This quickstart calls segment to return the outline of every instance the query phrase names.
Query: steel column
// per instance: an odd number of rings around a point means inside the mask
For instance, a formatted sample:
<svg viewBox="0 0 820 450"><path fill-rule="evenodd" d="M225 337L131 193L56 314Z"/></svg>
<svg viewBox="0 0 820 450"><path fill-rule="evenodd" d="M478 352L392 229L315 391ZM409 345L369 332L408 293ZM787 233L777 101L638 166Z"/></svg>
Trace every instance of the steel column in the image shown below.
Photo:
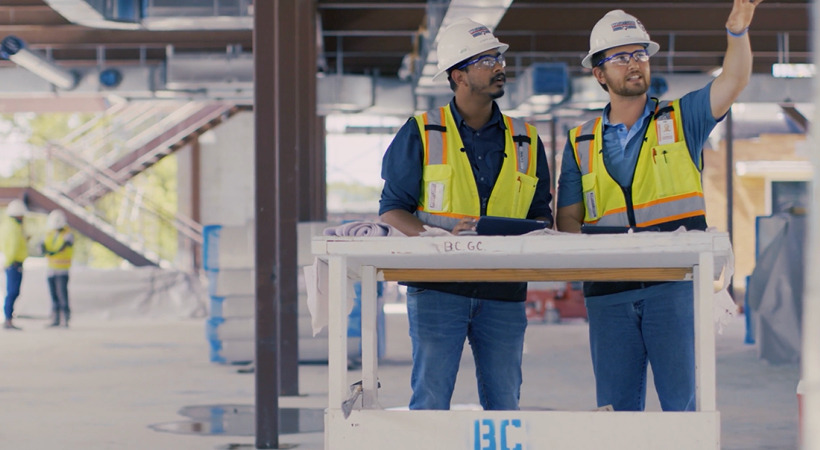
<svg viewBox="0 0 820 450"><path fill-rule="evenodd" d="M325 170L317 171L317 167L325 157L322 142L319 142L316 126L324 126L324 122L317 122L316 103L317 103L316 78L307 74L317 74L316 9L316 0L305 0L297 3L299 31L298 45L299 73L306 75L299 78L300 105L298 134L300 138L299 156L300 174L299 182L300 192L299 221L325 220Z"/></svg>
<svg viewBox="0 0 820 450"><path fill-rule="evenodd" d="M255 132L255 183L256 251L255 255L256 315L256 447L266 449L279 447L279 393L298 394L297 326L296 223L298 212L298 134L298 78L305 75L297 72L297 43L297 0L269 0L255 4L254 22Z"/></svg>

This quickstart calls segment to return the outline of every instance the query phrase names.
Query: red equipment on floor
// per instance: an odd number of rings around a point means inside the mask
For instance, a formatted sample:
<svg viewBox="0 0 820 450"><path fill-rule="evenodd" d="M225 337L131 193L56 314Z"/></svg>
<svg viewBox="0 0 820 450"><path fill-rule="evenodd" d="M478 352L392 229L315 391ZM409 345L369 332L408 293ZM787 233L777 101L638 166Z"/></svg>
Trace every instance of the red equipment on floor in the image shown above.
<svg viewBox="0 0 820 450"><path fill-rule="evenodd" d="M569 318L578 318L587 319L587 312L585 307L581 282L539 283L533 282L529 284L526 301L526 311L528 320L549 323L556 323Z"/></svg>

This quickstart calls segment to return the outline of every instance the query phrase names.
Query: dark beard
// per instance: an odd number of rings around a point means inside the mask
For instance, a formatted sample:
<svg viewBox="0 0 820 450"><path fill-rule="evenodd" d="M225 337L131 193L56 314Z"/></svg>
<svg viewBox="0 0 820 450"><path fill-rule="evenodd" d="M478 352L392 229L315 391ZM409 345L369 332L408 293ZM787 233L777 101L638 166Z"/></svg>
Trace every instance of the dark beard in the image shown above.
<svg viewBox="0 0 820 450"><path fill-rule="evenodd" d="M641 96L645 95L649 88L649 78L643 78L642 81L643 81L642 86L638 87L634 87L630 85L624 81L622 85L614 89L613 90L613 86L609 85L609 90L615 93L615 94L627 97L632 96Z"/></svg>
<svg viewBox="0 0 820 450"><path fill-rule="evenodd" d="M498 81L506 82L506 75L503 73L501 73L492 78L494 79L490 82L494 83ZM503 96L505 92L504 91L503 86L500 90L495 93L490 94L490 97L494 100L499 98Z"/></svg>
<svg viewBox="0 0 820 450"><path fill-rule="evenodd" d="M640 96L645 95L648 90L648 84L644 83L642 87L637 88L629 87L620 87L616 90L611 86L609 86L610 91L614 92L614 93L625 97L632 96Z"/></svg>

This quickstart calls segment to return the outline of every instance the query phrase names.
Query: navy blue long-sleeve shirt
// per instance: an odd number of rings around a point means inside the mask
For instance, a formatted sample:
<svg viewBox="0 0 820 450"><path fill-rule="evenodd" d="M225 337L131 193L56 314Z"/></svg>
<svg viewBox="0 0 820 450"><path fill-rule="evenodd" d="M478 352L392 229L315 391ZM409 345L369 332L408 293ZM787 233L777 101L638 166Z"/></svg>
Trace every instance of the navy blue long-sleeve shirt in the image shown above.
<svg viewBox="0 0 820 450"><path fill-rule="evenodd" d="M380 201L379 214L398 209L414 213L418 206L421 193L424 150L416 121L412 117L400 129L385 153L382 165L382 177L385 181ZM449 104L471 166L482 205L486 205L502 166L505 155L505 135L506 127L500 110L494 102L490 120L478 131L468 126L456 108L454 98ZM476 298L523 301L526 294L526 283L409 283L413 285ZM546 217L552 220L550 184L550 173L543 144L539 136L537 143L536 176L538 180L534 196L526 218ZM481 211L481 215L486 215L486 211Z"/></svg>

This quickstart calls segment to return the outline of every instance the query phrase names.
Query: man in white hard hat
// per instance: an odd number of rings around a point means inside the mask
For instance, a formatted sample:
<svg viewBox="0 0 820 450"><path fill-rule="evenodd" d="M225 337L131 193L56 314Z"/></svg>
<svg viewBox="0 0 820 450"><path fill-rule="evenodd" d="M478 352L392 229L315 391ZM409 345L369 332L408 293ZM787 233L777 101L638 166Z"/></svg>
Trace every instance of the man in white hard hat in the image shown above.
<svg viewBox="0 0 820 450"><path fill-rule="evenodd" d="M70 312L68 292L69 272L72 263L74 236L67 224L65 213L61 210L56 209L49 213L46 224L47 232L42 245L43 253L46 257L48 262L47 277L49 288L52 299L52 311L53 319L49 327L68 327Z"/></svg>
<svg viewBox="0 0 820 450"><path fill-rule="evenodd" d="M726 24L727 44L722 73L705 87L673 101L661 101L647 97L650 80L649 58L660 48L651 39L639 20L621 10L610 11L594 26L590 38L590 49L582 63L609 94L610 102L601 116L570 131L564 153L558 191L557 228L562 231L576 232L611 227L618 229L653 227L662 231L706 229L705 206L701 181L702 148L714 126L723 118L751 77L752 59L748 30L756 7L762 0L735 0ZM617 283L585 283L584 290L589 319L590 344L599 406L612 405L615 410L644 410L647 363L651 364L655 385L663 411L687 411L695 409L693 287L691 282L621 282Z"/></svg>
<svg viewBox="0 0 820 450"><path fill-rule="evenodd" d="M468 19L454 22L439 34L437 51L439 71L435 79L447 78L455 95L448 105L411 118L399 131L385 153L381 175L385 181L380 203L380 219L411 237L426 231L424 226L442 228L454 234L474 232L476 220L485 215L546 220L552 224L549 172L543 145L533 126L503 115L494 100L503 95L506 80L504 54L509 46L500 42L486 26ZM480 402L485 410L518 410L523 342L527 322L524 305L527 283L415 283L407 283L407 301L413 361L410 409L449 409L452 394L465 339L469 340L475 361Z"/></svg>
<svg viewBox="0 0 820 450"><path fill-rule="evenodd" d="M23 262L28 257L27 240L23 232L23 218L27 209L22 201L16 199L10 202L6 210L6 217L2 225L2 250L5 256L6 290L4 312L5 316L4 329L11 330L20 330L13 322L13 316L14 304L19 295L23 272Z"/></svg>

